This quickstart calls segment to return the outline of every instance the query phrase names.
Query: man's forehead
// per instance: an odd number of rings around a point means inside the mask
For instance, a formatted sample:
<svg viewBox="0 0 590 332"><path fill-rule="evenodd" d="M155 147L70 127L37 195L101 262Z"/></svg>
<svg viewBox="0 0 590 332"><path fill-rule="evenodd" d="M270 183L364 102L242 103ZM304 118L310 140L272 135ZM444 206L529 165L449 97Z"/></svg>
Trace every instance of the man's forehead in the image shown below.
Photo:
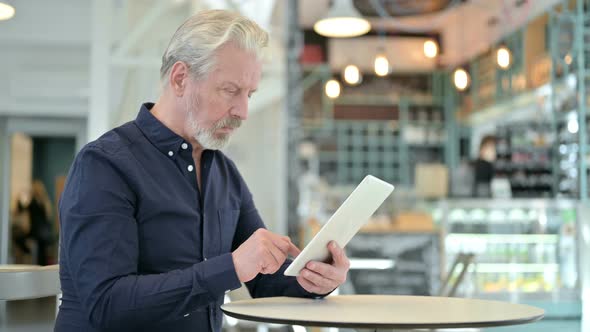
<svg viewBox="0 0 590 332"><path fill-rule="evenodd" d="M214 71L216 77L218 82L222 84L234 84L242 87L251 85L256 84L260 77L259 69L255 68L250 69L235 67L226 67L222 66Z"/></svg>

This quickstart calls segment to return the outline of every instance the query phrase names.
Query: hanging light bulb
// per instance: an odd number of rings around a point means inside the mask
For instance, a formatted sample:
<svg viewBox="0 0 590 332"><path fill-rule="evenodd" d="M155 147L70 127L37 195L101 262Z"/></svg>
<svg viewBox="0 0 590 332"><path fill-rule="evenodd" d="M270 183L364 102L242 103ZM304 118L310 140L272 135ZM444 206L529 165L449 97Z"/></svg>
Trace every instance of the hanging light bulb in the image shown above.
<svg viewBox="0 0 590 332"><path fill-rule="evenodd" d="M11 4L6 1L1 1L0 4L0 21L5 20L11 19L15 14L15 9Z"/></svg>
<svg viewBox="0 0 590 332"><path fill-rule="evenodd" d="M360 83L362 79L362 77L359 68L355 65L347 65L344 70L343 74L345 82L349 84L350 85L356 85Z"/></svg>
<svg viewBox="0 0 590 332"><path fill-rule="evenodd" d="M387 58L383 52L381 52L375 57L374 62L374 70L376 75L381 76L386 76L390 71L389 62Z"/></svg>
<svg viewBox="0 0 590 332"><path fill-rule="evenodd" d="M572 65L571 64L573 60L572 55L569 53L567 53L564 58L564 62L568 65Z"/></svg>
<svg viewBox="0 0 590 332"><path fill-rule="evenodd" d="M337 80L333 79L331 79L326 82L325 87L325 93L329 98L334 99L339 97L341 89L340 84Z"/></svg>
<svg viewBox="0 0 590 332"><path fill-rule="evenodd" d="M428 58L434 58L437 56L438 52L438 45L435 40L431 40L429 39L424 42L423 51L424 49L424 55Z"/></svg>
<svg viewBox="0 0 590 332"><path fill-rule="evenodd" d="M572 118L574 119L570 119L567 124L568 131L573 134L577 133L579 129L579 124L576 118Z"/></svg>
<svg viewBox="0 0 590 332"><path fill-rule="evenodd" d="M509 49L506 46L502 45L501 47L497 49L497 63L499 67L503 69L507 69L511 64L511 53Z"/></svg>
<svg viewBox="0 0 590 332"><path fill-rule="evenodd" d="M456 69L453 75L454 84L457 89L461 91L464 91L469 86L470 82L470 78L468 73L462 68L457 68L459 69Z"/></svg>
<svg viewBox="0 0 590 332"><path fill-rule="evenodd" d="M338 0L333 2L332 6L326 15L314 24L314 30L319 34L328 37L354 37L366 34L371 28L369 21L363 18L363 16L357 11L352 2L352 0Z"/></svg>

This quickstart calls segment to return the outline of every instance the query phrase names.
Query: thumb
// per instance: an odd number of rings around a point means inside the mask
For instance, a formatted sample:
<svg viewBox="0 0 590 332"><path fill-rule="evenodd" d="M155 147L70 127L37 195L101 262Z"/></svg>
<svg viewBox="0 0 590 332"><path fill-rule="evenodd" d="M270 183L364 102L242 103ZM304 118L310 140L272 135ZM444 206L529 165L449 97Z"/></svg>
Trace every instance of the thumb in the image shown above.
<svg viewBox="0 0 590 332"><path fill-rule="evenodd" d="M347 259L343 249L335 242L337 241L332 241L328 244L328 248L332 255L333 260L336 265L346 265L346 263Z"/></svg>

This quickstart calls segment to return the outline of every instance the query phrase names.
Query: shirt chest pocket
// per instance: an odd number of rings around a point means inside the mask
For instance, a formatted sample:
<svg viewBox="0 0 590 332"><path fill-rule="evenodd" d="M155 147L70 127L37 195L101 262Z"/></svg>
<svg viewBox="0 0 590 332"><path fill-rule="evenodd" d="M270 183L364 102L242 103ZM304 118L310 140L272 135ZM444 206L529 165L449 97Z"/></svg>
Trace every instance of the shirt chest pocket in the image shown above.
<svg viewBox="0 0 590 332"><path fill-rule="evenodd" d="M240 210L228 208L223 208L218 210L219 232L220 242L221 246L221 250L220 254L231 252L233 239L235 234L238 221L239 217Z"/></svg>

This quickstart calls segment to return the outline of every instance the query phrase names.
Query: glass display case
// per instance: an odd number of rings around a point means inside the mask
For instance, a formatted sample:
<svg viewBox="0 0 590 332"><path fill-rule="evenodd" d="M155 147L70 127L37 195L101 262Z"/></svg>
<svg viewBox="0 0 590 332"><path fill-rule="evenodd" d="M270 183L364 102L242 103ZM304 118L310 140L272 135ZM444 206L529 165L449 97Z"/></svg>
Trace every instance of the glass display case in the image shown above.
<svg viewBox="0 0 590 332"><path fill-rule="evenodd" d="M489 199L487 200L450 200L438 202L432 210L433 217L444 232L445 258L447 266L453 262L454 257L460 253L473 253L475 257L473 265L469 268L470 272L462 283L459 292L464 296L516 301L536 301L551 300L578 301L580 292L578 279L577 228L576 201L567 200L537 200L523 199L501 200Z"/></svg>
<svg viewBox="0 0 590 332"><path fill-rule="evenodd" d="M585 259L585 254L577 247L583 247L580 234L579 203L573 200L527 199L468 199L464 200L445 200L429 205L433 217L443 233L445 266L447 272L460 253L472 253L474 258L458 288L456 296L506 301L532 305L543 308L546 312L544 320L531 327L530 331L581 331L582 312L580 258ZM450 275L451 281L460 275Z"/></svg>

